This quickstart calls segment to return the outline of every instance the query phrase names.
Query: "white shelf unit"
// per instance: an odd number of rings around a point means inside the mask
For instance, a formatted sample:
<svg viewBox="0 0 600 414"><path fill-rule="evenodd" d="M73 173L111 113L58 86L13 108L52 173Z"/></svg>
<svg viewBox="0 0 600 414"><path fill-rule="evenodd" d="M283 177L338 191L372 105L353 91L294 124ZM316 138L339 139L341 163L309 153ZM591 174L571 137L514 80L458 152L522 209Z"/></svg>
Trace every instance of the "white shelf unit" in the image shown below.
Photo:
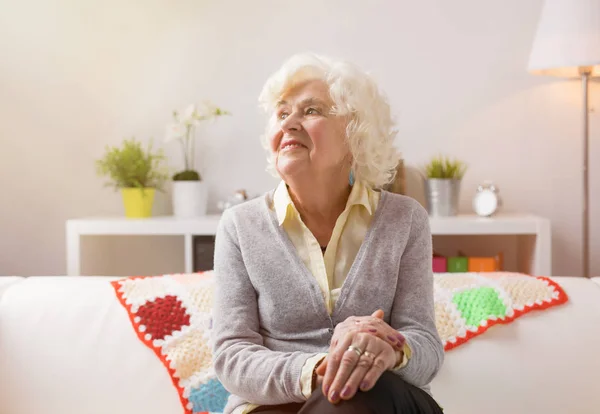
<svg viewBox="0 0 600 414"><path fill-rule="evenodd" d="M184 272L193 272L193 236L215 236L221 215L208 215L200 218L182 219L171 216L163 216L140 219L133 219L122 217L104 217L71 219L66 222L66 232L67 274L73 276L81 274L81 236L130 236L182 236L184 240ZM488 236L501 235L524 236L518 238L519 264L520 270L534 275L551 276L551 228L549 220L535 215L519 214L501 214L488 218L484 218L473 215L461 215L444 218L430 218L432 236L442 235L469 236L484 235Z"/></svg>

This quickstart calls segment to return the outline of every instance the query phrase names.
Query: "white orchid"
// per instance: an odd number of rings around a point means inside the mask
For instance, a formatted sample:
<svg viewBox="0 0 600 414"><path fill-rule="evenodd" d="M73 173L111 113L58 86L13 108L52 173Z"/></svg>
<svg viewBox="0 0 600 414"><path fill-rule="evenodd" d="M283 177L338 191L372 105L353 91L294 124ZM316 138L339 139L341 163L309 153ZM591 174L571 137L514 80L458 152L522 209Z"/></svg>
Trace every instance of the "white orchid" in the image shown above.
<svg viewBox="0 0 600 414"><path fill-rule="evenodd" d="M179 122L187 126L196 125L198 125L200 120L197 111L196 105L192 104L191 104L183 111L179 120Z"/></svg>
<svg viewBox="0 0 600 414"><path fill-rule="evenodd" d="M165 142L171 142L178 139L181 142L184 156L185 170L174 177L179 177L179 174L193 172L195 177L200 175L195 171L194 160L195 151L194 146L195 127L199 125L202 120L214 119L219 116L231 114L216 106L209 101L204 101L204 110L200 112L195 104L188 105L181 113L174 111L173 114L174 122L168 125L166 129L166 133Z"/></svg>
<svg viewBox="0 0 600 414"><path fill-rule="evenodd" d="M171 142L175 140L185 138L186 133L187 129L185 125L180 123L172 123L167 126L166 131L166 135L165 142Z"/></svg>

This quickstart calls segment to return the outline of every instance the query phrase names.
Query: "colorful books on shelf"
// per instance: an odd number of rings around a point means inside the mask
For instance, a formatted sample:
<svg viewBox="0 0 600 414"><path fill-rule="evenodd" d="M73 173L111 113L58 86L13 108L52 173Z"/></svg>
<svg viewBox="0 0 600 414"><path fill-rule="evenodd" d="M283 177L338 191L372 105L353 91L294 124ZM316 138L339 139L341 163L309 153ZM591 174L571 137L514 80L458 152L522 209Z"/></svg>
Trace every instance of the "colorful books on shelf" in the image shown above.
<svg viewBox="0 0 600 414"><path fill-rule="evenodd" d="M433 255L432 261L433 273L443 273L480 272L489 272L502 271L502 252L493 257L469 256L459 252L459 254L455 256L445 256L437 254Z"/></svg>

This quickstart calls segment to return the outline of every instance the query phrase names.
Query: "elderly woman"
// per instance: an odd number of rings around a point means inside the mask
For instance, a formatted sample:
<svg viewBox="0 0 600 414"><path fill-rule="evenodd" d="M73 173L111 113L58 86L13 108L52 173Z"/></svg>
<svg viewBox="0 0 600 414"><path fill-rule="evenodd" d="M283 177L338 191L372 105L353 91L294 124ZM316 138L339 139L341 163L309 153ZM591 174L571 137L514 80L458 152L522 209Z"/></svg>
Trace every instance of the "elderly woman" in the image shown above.
<svg viewBox="0 0 600 414"><path fill-rule="evenodd" d="M271 169L282 179L277 188L260 197L227 210L220 221L215 250L214 365L218 378L231 394L224 413L441 413L440 407L431 396L429 384L443 364L444 350L436 329L434 313L431 235L426 211L414 199L382 190L393 179L399 157L393 146L394 135L389 106L371 78L351 64L313 55L297 55L288 60L267 82L259 98L269 117L265 140Z"/></svg>

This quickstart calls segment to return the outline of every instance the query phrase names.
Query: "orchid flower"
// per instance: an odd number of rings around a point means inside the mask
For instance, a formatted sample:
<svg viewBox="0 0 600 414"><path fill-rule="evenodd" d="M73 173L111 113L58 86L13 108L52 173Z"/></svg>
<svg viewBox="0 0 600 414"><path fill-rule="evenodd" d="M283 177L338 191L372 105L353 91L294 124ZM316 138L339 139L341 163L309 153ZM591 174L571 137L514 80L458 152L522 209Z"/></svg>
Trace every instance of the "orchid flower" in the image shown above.
<svg viewBox="0 0 600 414"><path fill-rule="evenodd" d="M176 140L181 141L185 166L185 171L195 170L194 159L195 152L194 145L195 127L199 125L202 121L215 119L219 116L225 115L229 115L230 113L216 106L208 100L203 103L203 110L200 112L195 104L190 104L181 112L174 111L173 116L174 122L167 125L166 130L165 142L172 142Z"/></svg>

